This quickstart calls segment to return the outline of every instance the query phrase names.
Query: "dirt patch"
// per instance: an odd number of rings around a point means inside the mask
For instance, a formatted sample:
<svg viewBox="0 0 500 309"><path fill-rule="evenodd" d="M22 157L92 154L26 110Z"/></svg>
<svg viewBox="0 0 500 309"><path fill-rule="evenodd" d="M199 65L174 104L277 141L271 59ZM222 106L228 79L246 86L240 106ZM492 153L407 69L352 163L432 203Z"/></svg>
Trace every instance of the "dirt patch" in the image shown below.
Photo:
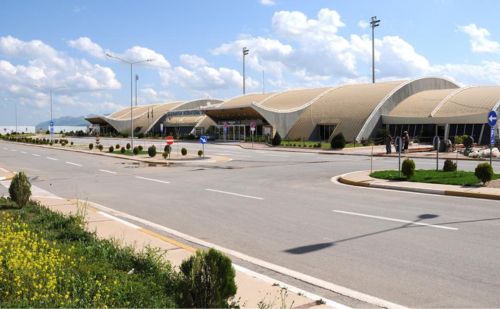
<svg viewBox="0 0 500 309"><path fill-rule="evenodd" d="M498 180L494 180L488 183L487 187L492 188L500 188L500 179L496 179Z"/></svg>

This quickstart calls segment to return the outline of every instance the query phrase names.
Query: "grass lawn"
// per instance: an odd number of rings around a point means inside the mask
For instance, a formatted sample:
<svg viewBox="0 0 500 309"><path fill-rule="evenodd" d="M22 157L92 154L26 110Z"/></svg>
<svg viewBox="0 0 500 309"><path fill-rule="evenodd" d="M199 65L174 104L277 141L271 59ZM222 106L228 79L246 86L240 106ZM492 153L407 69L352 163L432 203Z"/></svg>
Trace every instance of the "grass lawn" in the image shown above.
<svg viewBox="0 0 500 309"><path fill-rule="evenodd" d="M408 181L414 182L429 183L442 184L457 185L468 186L477 185L481 183L474 174L474 172L459 171L455 172L447 172L431 170L415 170L415 175ZM375 178L391 180L406 180L406 178L399 178L398 170L386 170L380 171L373 172L370 176ZM492 179L500 179L500 174L495 174Z"/></svg>

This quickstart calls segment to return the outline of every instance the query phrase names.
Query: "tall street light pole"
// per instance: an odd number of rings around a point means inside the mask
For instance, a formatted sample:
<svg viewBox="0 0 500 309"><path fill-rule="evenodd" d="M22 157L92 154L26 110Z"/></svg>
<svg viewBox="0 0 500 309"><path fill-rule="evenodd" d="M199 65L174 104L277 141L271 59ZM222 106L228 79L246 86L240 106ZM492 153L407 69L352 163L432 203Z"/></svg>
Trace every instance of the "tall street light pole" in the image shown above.
<svg viewBox="0 0 500 309"><path fill-rule="evenodd" d="M122 62L130 65L130 109L131 139L131 149L133 149L133 139L134 135L133 122L133 65L136 64L147 62L151 62L154 60L152 59L147 59L136 61L130 61L113 55L109 53L106 53L106 56L110 58L116 59Z"/></svg>
<svg viewBox="0 0 500 309"><path fill-rule="evenodd" d="M16 135L18 132L18 128L17 113L17 100L15 103L15 121L16 131Z"/></svg>
<svg viewBox="0 0 500 309"><path fill-rule="evenodd" d="M246 80L245 73L245 57L247 54L248 56L249 50L247 47L243 47L242 51L243 61L243 94L247 93L246 92L245 85Z"/></svg>
<svg viewBox="0 0 500 309"><path fill-rule="evenodd" d="M375 83L375 60L374 37L374 31L375 27L378 27L380 23L380 19L379 18L378 20L376 16L372 16L371 19L370 23L372 31L372 83Z"/></svg>

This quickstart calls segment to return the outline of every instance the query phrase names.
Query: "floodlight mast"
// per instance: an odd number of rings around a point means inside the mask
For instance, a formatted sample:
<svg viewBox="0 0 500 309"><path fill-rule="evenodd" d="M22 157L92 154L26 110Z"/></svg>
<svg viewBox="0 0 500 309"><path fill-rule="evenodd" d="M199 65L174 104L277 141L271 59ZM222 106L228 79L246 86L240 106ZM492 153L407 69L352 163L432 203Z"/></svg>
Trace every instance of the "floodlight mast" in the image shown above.
<svg viewBox="0 0 500 309"><path fill-rule="evenodd" d="M380 25L380 19L376 19L378 18L376 16L372 16L371 19L370 23L372 31L372 83L375 83L375 57L374 38L374 29Z"/></svg>

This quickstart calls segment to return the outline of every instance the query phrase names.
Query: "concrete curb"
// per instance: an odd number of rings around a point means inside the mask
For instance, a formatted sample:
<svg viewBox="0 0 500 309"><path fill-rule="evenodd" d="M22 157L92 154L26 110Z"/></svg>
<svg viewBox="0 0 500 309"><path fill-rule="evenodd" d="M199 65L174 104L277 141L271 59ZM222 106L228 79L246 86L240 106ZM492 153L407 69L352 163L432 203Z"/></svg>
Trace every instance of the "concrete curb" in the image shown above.
<svg viewBox="0 0 500 309"><path fill-rule="evenodd" d="M341 183L347 185L366 187L374 188L379 189L386 189L400 191L413 192L429 194L442 195L460 197L475 198L493 200L500 200L500 194L489 194L485 193L471 192L456 190L447 190L427 188L418 187L418 183L410 183L416 185L412 187L407 187L397 186L392 184L388 185L381 183L370 183L366 181L356 181L348 178L348 174L349 175L353 173L349 173L337 177L333 177L332 180L335 178ZM368 181L376 181L377 179L369 177L372 179Z"/></svg>
<svg viewBox="0 0 500 309"><path fill-rule="evenodd" d="M214 163L205 161L211 159L211 157L206 157L205 159L185 160L173 160L173 159L162 161L154 161L146 159L141 159L125 156L114 154L99 152L92 152L84 150L67 148L57 147L36 144L17 142L4 141L6 142L15 144L19 144L27 146L31 146L48 149L62 150L64 151L75 152L94 155L102 156L127 160L149 164L151 164L167 166L171 164L200 163Z"/></svg>

